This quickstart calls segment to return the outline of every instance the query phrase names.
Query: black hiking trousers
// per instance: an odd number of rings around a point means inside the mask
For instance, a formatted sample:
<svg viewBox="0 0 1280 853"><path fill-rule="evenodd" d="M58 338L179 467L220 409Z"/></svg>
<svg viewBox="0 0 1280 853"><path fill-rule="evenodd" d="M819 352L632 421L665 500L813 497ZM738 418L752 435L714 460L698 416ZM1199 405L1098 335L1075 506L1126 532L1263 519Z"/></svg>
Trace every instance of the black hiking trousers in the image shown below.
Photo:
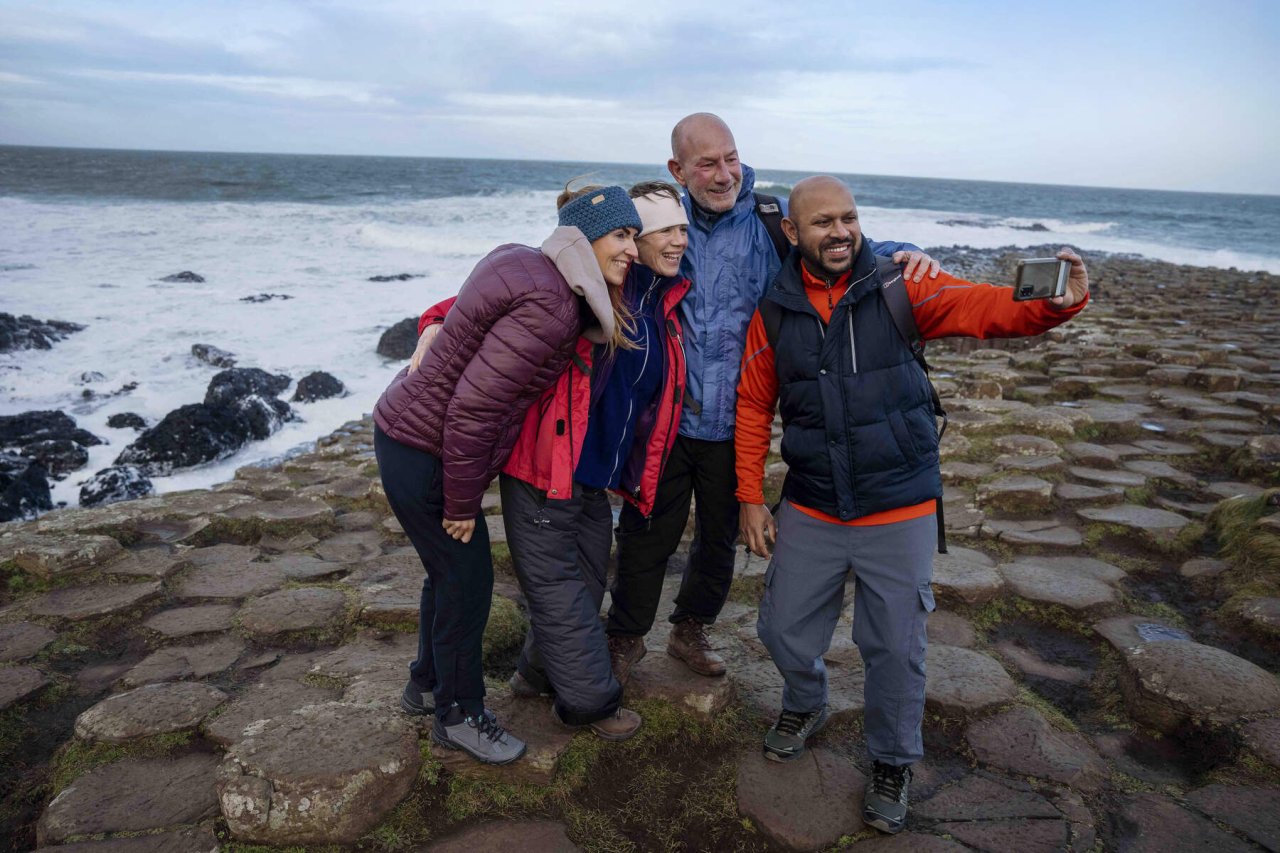
<svg viewBox="0 0 1280 853"><path fill-rule="evenodd" d="M622 509L617 530L618 568L607 625L609 635L644 636L652 628L660 601L668 560L678 547L689 518L691 499L696 497L695 534L670 622L676 623L690 619L712 625L726 602L733 576L739 512L733 441L708 441L681 436L676 439L657 490L654 511L648 520L629 502Z"/></svg>
<svg viewBox="0 0 1280 853"><path fill-rule="evenodd" d="M485 691L482 654L483 633L489 616L494 581L488 528L483 517L478 518L473 536L468 544L454 539L443 529L443 466L439 457L397 442L375 427L374 446L384 490L391 508L417 552L426 571L420 601L417 659L410 665L410 678L418 688L434 695L436 716L443 718L455 702L467 716L478 716L483 712Z"/></svg>

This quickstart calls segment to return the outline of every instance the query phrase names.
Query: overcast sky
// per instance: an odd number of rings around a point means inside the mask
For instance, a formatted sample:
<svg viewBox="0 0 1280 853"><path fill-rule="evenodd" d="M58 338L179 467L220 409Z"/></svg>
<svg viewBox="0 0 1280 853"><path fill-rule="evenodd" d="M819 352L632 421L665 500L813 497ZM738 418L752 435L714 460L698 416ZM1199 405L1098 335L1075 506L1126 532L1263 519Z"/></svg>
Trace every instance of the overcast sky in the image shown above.
<svg viewBox="0 0 1280 853"><path fill-rule="evenodd" d="M697 2L693 0L646 0L640 3L499 1L469 7L430 0L110 2L106 0L0 0L0 143L124 148L530 158L652 163L666 161L671 123L689 111L712 110L729 120L745 161L757 167L1151 188L1280 193L1280 4L1272 0L1200 2L942 2Z"/></svg>

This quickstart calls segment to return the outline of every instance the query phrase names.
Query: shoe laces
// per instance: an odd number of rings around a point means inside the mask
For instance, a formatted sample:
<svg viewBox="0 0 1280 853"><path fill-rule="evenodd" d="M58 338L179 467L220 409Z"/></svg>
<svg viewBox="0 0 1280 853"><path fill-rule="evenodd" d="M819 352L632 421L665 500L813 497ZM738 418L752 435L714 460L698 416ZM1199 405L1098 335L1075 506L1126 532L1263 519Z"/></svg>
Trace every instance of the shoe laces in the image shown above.
<svg viewBox="0 0 1280 853"><path fill-rule="evenodd" d="M487 712L477 716L471 717L470 720L478 732L492 742L498 741L506 735L505 729L497 723L495 718Z"/></svg>
<svg viewBox="0 0 1280 853"><path fill-rule="evenodd" d="M782 710L775 728L780 734L791 735L797 735L807 724L814 714Z"/></svg>
<svg viewBox="0 0 1280 853"><path fill-rule="evenodd" d="M908 765L895 766L875 761L871 783L873 792L884 799L896 802L905 802L907 784L910 778L910 771Z"/></svg>
<svg viewBox="0 0 1280 853"><path fill-rule="evenodd" d="M686 639L689 644L700 650L710 650L711 646L705 630L705 626L695 620L687 620L684 625L689 626L685 628Z"/></svg>

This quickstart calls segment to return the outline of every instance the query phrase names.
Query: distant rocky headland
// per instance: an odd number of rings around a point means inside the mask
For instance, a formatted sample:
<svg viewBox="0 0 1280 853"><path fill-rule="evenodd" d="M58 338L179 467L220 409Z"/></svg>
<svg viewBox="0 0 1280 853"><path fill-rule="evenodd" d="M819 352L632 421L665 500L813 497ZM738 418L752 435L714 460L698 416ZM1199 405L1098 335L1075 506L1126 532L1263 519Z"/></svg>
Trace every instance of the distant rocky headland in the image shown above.
<svg viewBox="0 0 1280 853"><path fill-rule="evenodd" d="M496 493L485 498L498 576L485 646L490 705L530 744L528 756L505 768L486 768L432 747L421 719L405 717L396 704L412 655L423 570L381 494L368 419L355 421L274 467L246 468L215 489L144 496L87 508L60 509L0 526L0 835L12 850L656 850L1276 850L1280 845L1280 280L1264 274L1185 267L1125 257L1090 257L1094 302L1076 321L1031 341L931 341L926 352L950 419L942 446L949 553L935 559L936 612L930 615L925 759L916 768L908 832L890 841L863 827L858 806L869 769L861 734L862 667L852 639L853 583L829 654L832 719L803 759L783 766L762 760L759 740L779 708L781 681L754 632L767 561L741 553L729 604L709 634L731 669L726 679L697 677L660 652L670 626L659 622L627 694L646 722L635 740L611 745L558 726L546 700L512 698L506 685L524 633L523 601L511 571ZM121 455L142 476L228 446L187 441L186 434L252 436L286 415L279 377L224 362L202 401L188 405L192 433L147 428ZM65 471L89 439L53 412L0 423L1 463ZM960 276L1006 281L1016 260L1044 250L932 250ZM775 443L767 474L772 498L785 471ZM676 596L684 547L666 580L666 601Z"/></svg>

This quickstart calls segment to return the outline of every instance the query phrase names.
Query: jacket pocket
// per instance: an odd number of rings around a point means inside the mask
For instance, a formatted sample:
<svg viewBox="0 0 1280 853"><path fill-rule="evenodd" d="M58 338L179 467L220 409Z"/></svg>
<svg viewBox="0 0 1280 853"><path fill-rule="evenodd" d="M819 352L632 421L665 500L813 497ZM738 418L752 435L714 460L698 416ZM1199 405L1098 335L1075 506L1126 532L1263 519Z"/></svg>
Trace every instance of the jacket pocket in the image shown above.
<svg viewBox="0 0 1280 853"><path fill-rule="evenodd" d="M912 435L902 412L895 410L888 413L888 421L892 432L903 454L909 461L919 459L920 451Z"/></svg>

